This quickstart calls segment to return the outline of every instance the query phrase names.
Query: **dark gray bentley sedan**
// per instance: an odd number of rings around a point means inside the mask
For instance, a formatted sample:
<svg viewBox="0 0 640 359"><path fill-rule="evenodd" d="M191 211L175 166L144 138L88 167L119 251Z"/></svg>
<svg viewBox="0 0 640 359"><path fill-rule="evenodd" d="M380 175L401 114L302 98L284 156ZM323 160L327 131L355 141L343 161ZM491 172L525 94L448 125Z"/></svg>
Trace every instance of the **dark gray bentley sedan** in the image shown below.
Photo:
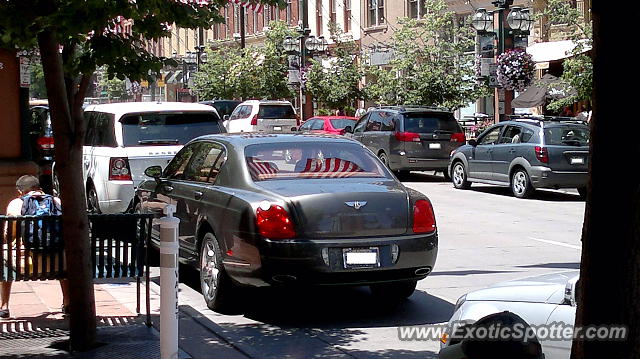
<svg viewBox="0 0 640 359"><path fill-rule="evenodd" d="M210 309L221 311L230 304L238 286L297 285L369 285L373 293L393 299L405 298L413 293L417 281L424 278L432 271L437 256L437 234L435 218L431 203L423 194L404 187L372 153L356 141L341 137L324 135L300 135L221 134L200 137L185 145L164 170L157 166L147 168L146 175L153 178L141 183L136 198L138 211L160 214L167 203L175 204L180 222L179 232L180 262L198 267L203 295Z"/></svg>

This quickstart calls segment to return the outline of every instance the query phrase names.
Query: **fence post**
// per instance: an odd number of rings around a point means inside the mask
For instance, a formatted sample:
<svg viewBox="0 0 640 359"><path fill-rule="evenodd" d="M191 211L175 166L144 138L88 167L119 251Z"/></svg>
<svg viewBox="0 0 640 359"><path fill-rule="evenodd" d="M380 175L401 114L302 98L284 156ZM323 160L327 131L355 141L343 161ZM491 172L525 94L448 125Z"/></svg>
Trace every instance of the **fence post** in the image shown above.
<svg viewBox="0 0 640 359"><path fill-rule="evenodd" d="M161 289L160 298L160 345L161 359L178 359L178 245L178 228L180 220L172 215L177 211L175 205L167 205L164 210L166 216L159 220L160 228L160 285Z"/></svg>

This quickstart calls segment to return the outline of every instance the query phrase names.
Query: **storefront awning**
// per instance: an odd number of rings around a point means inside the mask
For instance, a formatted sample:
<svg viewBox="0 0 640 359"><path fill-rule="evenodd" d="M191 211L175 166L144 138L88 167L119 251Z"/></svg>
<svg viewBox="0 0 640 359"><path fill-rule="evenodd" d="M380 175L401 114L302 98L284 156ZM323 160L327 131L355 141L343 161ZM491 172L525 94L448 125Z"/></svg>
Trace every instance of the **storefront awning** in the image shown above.
<svg viewBox="0 0 640 359"><path fill-rule="evenodd" d="M546 104L546 100L554 100L564 98L573 95L569 90L565 88L557 77L546 73L540 80L534 81L534 83L528 87L511 102L513 108L530 108Z"/></svg>
<svg viewBox="0 0 640 359"><path fill-rule="evenodd" d="M560 60L574 55L573 50L580 44L571 40L562 40L564 41L547 42L537 43L527 47L527 51L532 57L534 62L539 63ZM591 50L590 46L583 43L583 47L580 51L585 52Z"/></svg>
<svg viewBox="0 0 640 359"><path fill-rule="evenodd" d="M165 83L170 84L180 83L182 80L182 70L176 70L178 71L168 73L165 77Z"/></svg>

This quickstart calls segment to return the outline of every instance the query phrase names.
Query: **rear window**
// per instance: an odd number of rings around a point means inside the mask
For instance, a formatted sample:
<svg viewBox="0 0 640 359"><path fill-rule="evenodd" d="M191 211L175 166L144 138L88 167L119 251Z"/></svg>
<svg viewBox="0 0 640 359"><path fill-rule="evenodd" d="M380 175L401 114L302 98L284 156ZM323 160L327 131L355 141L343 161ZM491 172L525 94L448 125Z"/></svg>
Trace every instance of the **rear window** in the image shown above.
<svg viewBox="0 0 640 359"><path fill-rule="evenodd" d="M124 146L146 146L169 145L181 145L186 143L192 139L202 135L210 134L214 134L222 132L219 121L214 113L182 112L173 112L169 113L146 113L131 115L126 115L120 120L123 128L123 140Z"/></svg>
<svg viewBox="0 0 640 359"><path fill-rule="evenodd" d="M373 155L363 149L361 145L353 143L301 142L289 142L287 143L263 144L250 145L245 148L245 158L248 169L254 181L306 179L350 178L354 177L367 178L390 178Z"/></svg>
<svg viewBox="0 0 640 359"><path fill-rule="evenodd" d="M453 116L446 114L406 114L404 117L404 132L425 133L440 132L455 133L462 132L461 128Z"/></svg>
<svg viewBox="0 0 640 359"><path fill-rule="evenodd" d="M590 133L588 127L567 125L565 126L558 126L548 127L544 129L545 140L545 144L550 145L584 146L589 144Z"/></svg>
<svg viewBox="0 0 640 359"><path fill-rule="evenodd" d="M296 117L295 112L292 106L288 105L260 105L258 117L264 119L295 119Z"/></svg>
<svg viewBox="0 0 640 359"><path fill-rule="evenodd" d="M332 125L335 129L343 129L347 127L347 126L351 126L353 128L355 125L356 121L351 119L332 119L330 121Z"/></svg>

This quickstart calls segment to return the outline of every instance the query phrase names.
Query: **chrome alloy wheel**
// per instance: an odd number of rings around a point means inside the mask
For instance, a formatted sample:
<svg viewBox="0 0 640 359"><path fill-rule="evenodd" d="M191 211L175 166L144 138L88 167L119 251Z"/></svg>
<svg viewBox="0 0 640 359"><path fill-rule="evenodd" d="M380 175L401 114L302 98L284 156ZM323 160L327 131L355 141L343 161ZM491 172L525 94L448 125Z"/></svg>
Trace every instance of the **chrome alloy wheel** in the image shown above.
<svg viewBox="0 0 640 359"><path fill-rule="evenodd" d="M525 192L527 188L527 178L525 173L521 171L518 171L513 177L513 181L512 185L514 193L517 195L523 195Z"/></svg>
<svg viewBox="0 0 640 359"><path fill-rule="evenodd" d="M211 238L206 238L202 246L201 255L200 272L202 293L207 301L211 301L216 297L219 284L220 272L218 260L215 251L215 247Z"/></svg>
<svg viewBox="0 0 640 359"><path fill-rule="evenodd" d="M463 184L465 179L465 175L463 166L459 163L454 166L453 173L453 182L456 187L461 187Z"/></svg>

